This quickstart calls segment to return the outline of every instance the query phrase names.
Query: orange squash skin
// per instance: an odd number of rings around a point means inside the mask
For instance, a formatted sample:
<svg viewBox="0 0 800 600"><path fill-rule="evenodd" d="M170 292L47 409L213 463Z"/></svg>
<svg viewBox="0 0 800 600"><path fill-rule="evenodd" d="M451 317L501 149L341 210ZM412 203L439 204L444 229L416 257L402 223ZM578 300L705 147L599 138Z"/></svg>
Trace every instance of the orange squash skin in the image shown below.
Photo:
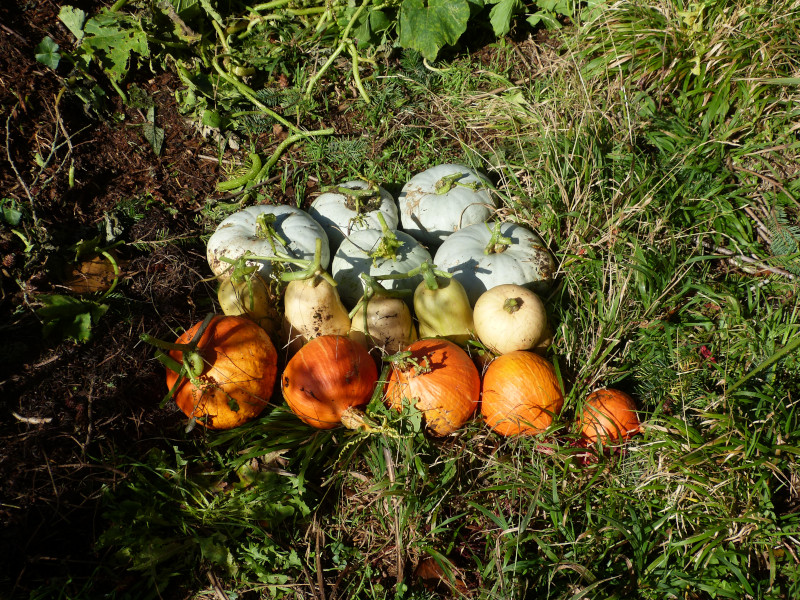
<svg viewBox="0 0 800 600"><path fill-rule="evenodd" d="M594 444L599 437L603 443L625 440L640 432L641 428L633 398L626 393L615 389L600 389L591 393L586 399L580 422L581 432L588 442Z"/></svg>
<svg viewBox="0 0 800 600"><path fill-rule="evenodd" d="M402 411L404 399L411 402L424 414L427 428L435 437L448 435L463 426L475 412L480 398L480 377L477 369L467 353L452 341L436 338L425 338L412 343L406 350L411 351L413 360L423 368L395 366L391 370L385 389L385 401L388 406L398 411ZM428 363L425 367L426 356Z"/></svg>
<svg viewBox="0 0 800 600"><path fill-rule="evenodd" d="M504 436L527 435L535 435L547 429L553 422L552 414L558 413L563 407L563 396L552 364L535 353L526 351L514 351L494 358L484 373L481 412L488 426L494 431Z"/></svg>
<svg viewBox="0 0 800 600"><path fill-rule="evenodd" d="M375 362L364 347L345 336L337 335L323 335L311 340L292 357L284 370L281 380L283 396L292 411L305 423L319 429L330 429L340 425L343 413L350 407L361 408L367 405L377 384L378 374Z"/></svg>
<svg viewBox="0 0 800 600"><path fill-rule="evenodd" d="M198 350L203 358L206 367L197 379L200 383L199 388L185 377L173 396L182 412L209 429L220 430L233 428L257 417L269 403L277 374L277 352L267 333L253 321L245 317L217 315L213 317L199 341ZM177 343L189 343L202 323L197 323L178 338ZM179 376L174 371L167 369L166 380L170 390ZM182 362L182 352L173 350L168 353L177 362Z"/></svg>

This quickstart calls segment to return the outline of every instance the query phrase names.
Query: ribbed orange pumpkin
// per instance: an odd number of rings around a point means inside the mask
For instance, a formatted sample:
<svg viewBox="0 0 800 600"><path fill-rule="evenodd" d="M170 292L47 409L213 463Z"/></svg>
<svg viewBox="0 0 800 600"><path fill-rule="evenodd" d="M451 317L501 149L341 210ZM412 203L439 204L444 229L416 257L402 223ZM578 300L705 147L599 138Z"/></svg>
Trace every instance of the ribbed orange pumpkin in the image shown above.
<svg viewBox="0 0 800 600"><path fill-rule="evenodd" d="M412 355L401 364L393 366L385 388L385 400L388 406L401 412L405 400L413 403L424 415L427 428L436 436L448 435L464 425L476 410L480 396L480 377L477 369L466 352L454 343L444 339L426 338L413 343L405 349Z"/></svg>
<svg viewBox="0 0 800 600"><path fill-rule="evenodd" d="M350 408L363 408L369 401L377 384L378 374L374 360L363 346L345 336L335 335L323 335L311 340L292 357L286 367L281 379L284 398L292 411L304 422L319 429L330 429L342 424L342 415Z"/></svg>
<svg viewBox="0 0 800 600"><path fill-rule="evenodd" d="M236 427L258 416L267 405L271 397L277 373L277 352L265 330L248 318L237 316L218 316L212 318L198 343L197 349L205 366L197 380L202 383L202 387L197 387L188 379L184 379L175 392L174 398L179 408L188 416L207 428L218 430ZM177 344L188 344L202 324L197 323L177 339ZM166 376L167 385L171 389L179 375L168 368ZM170 350L169 355L178 362L182 362L182 351Z"/></svg>
<svg viewBox="0 0 800 600"><path fill-rule="evenodd" d="M641 430L641 426L636 411L636 405L632 397L626 393L615 389L600 389L591 393L586 399L580 421L581 433L590 443L595 443L599 437L603 443L626 440Z"/></svg>
<svg viewBox="0 0 800 600"><path fill-rule="evenodd" d="M563 405L563 396L552 364L536 354L526 351L514 351L495 358L489 365L484 374L481 411L488 425L496 432L504 436L523 435L532 435L542 432L552 424L553 419L552 414L558 413Z"/></svg>

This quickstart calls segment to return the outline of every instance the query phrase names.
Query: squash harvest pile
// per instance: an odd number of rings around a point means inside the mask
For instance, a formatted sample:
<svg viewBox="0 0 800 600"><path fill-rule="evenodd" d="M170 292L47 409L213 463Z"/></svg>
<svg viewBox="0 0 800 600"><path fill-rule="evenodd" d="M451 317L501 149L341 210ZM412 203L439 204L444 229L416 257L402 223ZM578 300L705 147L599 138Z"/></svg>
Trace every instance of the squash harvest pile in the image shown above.
<svg viewBox="0 0 800 600"><path fill-rule="evenodd" d="M459 164L443 164L416 175L402 188L397 201L382 187L370 181L348 181L324 190L305 211L287 206L253 205L223 219L209 240L206 251L210 269L219 282L219 305L222 313L195 325L173 344L146 339L160 348L159 357L167 366L169 393L192 422L217 430L233 427L257 418L273 397L278 380L284 400L301 421L314 428L366 427L363 412L372 398L381 397L387 407L401 411L410 406L421 412L428 432L434 436L450 436L479 413L490 430L502 436L541 434L550 428L564 406L563 388L553 364L543 357L554 336L541 296L551 287L556 266L541 237L521 224L498 218L497 203L487 178ZM587 398L575 424L586 444L622 441L641 430L633 400L621 391L597 390ZM380 364L390 363L385 380L380 380Z"/></svg>

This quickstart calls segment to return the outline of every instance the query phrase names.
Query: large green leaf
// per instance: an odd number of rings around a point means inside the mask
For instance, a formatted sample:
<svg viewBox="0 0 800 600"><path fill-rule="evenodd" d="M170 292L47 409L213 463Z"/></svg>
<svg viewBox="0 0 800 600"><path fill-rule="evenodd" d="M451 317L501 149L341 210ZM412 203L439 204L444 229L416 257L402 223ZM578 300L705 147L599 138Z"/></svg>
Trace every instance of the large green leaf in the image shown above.
<svg viewBox="0 0 800 600"><path fill-rule="evenodd" d="M112 13L106 12L89 19L85 24L82 48L97 59L112 80L119 82L124 78L127 73L131 53L135 53L142 57L150 56L146 33L142 30L140 25L131 19Z"/></svg>
<svg viewBox="0 0 800 600"><path fill-rule="evenodd" d="M443 46L455 44L466 29L470 14L470 8L468 0L404 0L401 6L399 23L400 27L399 43L404 48L418 50L427 60L434 60Z"/></svg>
<svg viewBox="0 0 800 600"><path fill-rule="evenodd" d="M509 33L513 17L516 13L524 8L524 6L521 0L496 0L488 3L494 4L490 12L490 21L494 32L496 36L501 37Z"/></svg>

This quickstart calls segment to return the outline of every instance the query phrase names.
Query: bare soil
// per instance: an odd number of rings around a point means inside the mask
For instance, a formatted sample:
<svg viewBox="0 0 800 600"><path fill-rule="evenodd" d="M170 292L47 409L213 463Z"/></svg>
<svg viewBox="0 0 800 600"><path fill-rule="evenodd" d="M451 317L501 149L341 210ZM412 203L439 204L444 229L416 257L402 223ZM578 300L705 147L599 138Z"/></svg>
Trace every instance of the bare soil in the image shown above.
<svg viewBox="0 0 800 600"><path fill-rule="evenodd" d="M216 155L177 111L173 93L178 83L172 74L135 73L129 82L144 90L156 105L157 125L166 130L162 153L157 157L140 131L145 115L109 95L109 118L97 118L71 93L60 95L63 67L55 72L34 60L34 47L48 34L63 48L71 47L70 35L57 19L61 1L13 1L0 3L0 190L3 206L23 207L24 219L15 227L0 219L0 547L0 591L25 599L47 582L70 581L64 592L77 589L94 576L99 559L92 546L102 529L99 501L103 490L125 476L114 465L119 448L133 458L183 426L173 407L157 408L165 389L162 367L152 360L152 349L138 340L143 331L169 339L171 327L203 318L213 291L202 279L208 275L201 245L180 243L181 238L195 239L204 231L195 219L205 198L213 195L220 176L217 162L203 157ZM124 275L114 294L105 300L109 311L93 326L91 339L84 343L43 336L42 324L35 314L44 293L80 297L71 278L74 243L104 235L113 226L122 245L115 250ZM145 213L132 220L119 207L147 195ZM130 244L156 242L165 230L176 242L154 245L152 250L138 250ZM102 4L96 0L70 3L93 15ZM44 169L37 165L37 157L53 157ZM69 184L69 164L74 164L74 185Z"/></svg>

